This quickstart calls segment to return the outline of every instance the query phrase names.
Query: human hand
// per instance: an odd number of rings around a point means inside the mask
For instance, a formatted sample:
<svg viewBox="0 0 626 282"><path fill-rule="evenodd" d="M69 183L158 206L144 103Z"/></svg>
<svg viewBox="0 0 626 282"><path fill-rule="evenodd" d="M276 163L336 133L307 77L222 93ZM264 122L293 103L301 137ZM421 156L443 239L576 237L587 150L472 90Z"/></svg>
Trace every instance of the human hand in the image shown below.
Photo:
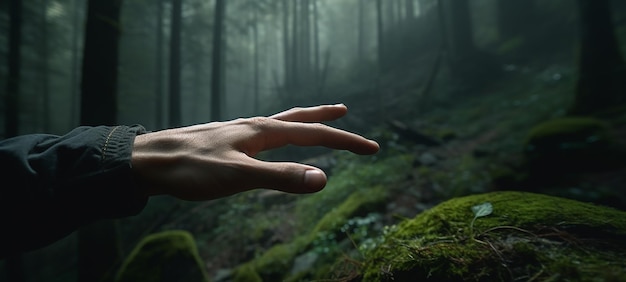
<svg viewBox="0 0 626 282"><path fill-rule="evenodd" d="M347 114L347 107L340 104L319 106L307 108L295 108L267 117L244 118L223 122L215 122L166 130L139 135L135 139L131 162L140 187L146 195L168 194L184 200L210 200L258 188L273 189L291 193L310 193L319 191L325 186L327 179L323 171L315 167L298 163L282 162L266 162L254 158L259 152L284 146L290 144L298 146L323 146L334 149L350 151L357 154L374 154L380 149L378 144L361 136L319 123L337 119Z"/></svg>

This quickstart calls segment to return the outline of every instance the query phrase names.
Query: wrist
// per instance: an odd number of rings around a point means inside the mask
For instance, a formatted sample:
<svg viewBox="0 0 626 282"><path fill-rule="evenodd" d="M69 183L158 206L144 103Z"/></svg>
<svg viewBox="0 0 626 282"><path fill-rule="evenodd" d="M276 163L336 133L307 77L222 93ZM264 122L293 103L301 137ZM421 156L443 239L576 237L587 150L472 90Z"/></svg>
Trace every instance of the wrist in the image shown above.
<svg viewBox="0 0 626 282"><path fill-rule="evenodd" d="M131 158L131 165L138 193L145 196L152 196L164 194L157 184L150 175L150 157L149 134L144 134L142 135L137 135L134 140Z"/></svg>

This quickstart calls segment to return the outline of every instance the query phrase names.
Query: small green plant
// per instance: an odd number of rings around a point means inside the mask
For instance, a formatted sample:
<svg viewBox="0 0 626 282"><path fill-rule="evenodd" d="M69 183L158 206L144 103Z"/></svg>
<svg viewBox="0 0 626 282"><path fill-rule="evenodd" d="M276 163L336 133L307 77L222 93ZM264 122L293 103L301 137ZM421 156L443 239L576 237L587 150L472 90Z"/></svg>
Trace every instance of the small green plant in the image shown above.
<svg viewBox="0 0 626 282"><path fill-rule="evenodd" d="M472 212L474 213L474 217L471 222L470 227L470 228L473 234L473 227L474 223L477 218L486 216L490 215L493 211L493 207L491 203L489 202L484 202L484 203L477 205L471 207Z"/></svg>

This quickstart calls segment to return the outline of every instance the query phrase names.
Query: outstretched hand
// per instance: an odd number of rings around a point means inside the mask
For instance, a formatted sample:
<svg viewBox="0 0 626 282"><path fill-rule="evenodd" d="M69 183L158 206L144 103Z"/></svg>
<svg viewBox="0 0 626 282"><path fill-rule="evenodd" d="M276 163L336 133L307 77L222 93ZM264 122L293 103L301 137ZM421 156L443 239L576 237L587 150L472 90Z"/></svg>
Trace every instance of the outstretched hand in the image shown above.
<svg viewBox="0 0 626 282"><path fill-rule="evenodd" d="M273 189L291 193L311 193L321 190L326 184L326 175L318 168L304 164L287 162L266 162L254 158L259 152L284 146L290 144L298 146L323 146L334 149L350 151L357 154L374 154L380 149L378 144L361 136L325 125L320 122L335 120L347 114L347 107L341 104L319 106L307 108L295 108L267 117L243 118L225 122L215 122L154 132L136 136L131 161L141 189L148 195L168 194L184 200L210 200L257 188Z"/></svg>

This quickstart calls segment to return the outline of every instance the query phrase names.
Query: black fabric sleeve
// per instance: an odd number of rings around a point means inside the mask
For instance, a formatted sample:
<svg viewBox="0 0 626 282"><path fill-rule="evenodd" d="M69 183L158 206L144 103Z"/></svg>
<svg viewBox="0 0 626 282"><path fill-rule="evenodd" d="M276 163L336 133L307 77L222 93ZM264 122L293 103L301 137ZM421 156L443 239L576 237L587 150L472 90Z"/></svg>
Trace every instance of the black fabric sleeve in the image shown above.
<svg viewBox="0 0 626 282"><path fill-rule="evenodd" d="M40 134L25 135L0 141L0 162L3 180L0 189L0 223L3 229L0 233L0 256L4 257L8 254L33 250L47 245L68 235L82 225L101 219L110 219L136 215L144 208L147 202L147 197L139 194L134 183L131 164L132 146L136 135L145 133L145 128L138 126L119 126L79 127L63 136Z"/></svg>

